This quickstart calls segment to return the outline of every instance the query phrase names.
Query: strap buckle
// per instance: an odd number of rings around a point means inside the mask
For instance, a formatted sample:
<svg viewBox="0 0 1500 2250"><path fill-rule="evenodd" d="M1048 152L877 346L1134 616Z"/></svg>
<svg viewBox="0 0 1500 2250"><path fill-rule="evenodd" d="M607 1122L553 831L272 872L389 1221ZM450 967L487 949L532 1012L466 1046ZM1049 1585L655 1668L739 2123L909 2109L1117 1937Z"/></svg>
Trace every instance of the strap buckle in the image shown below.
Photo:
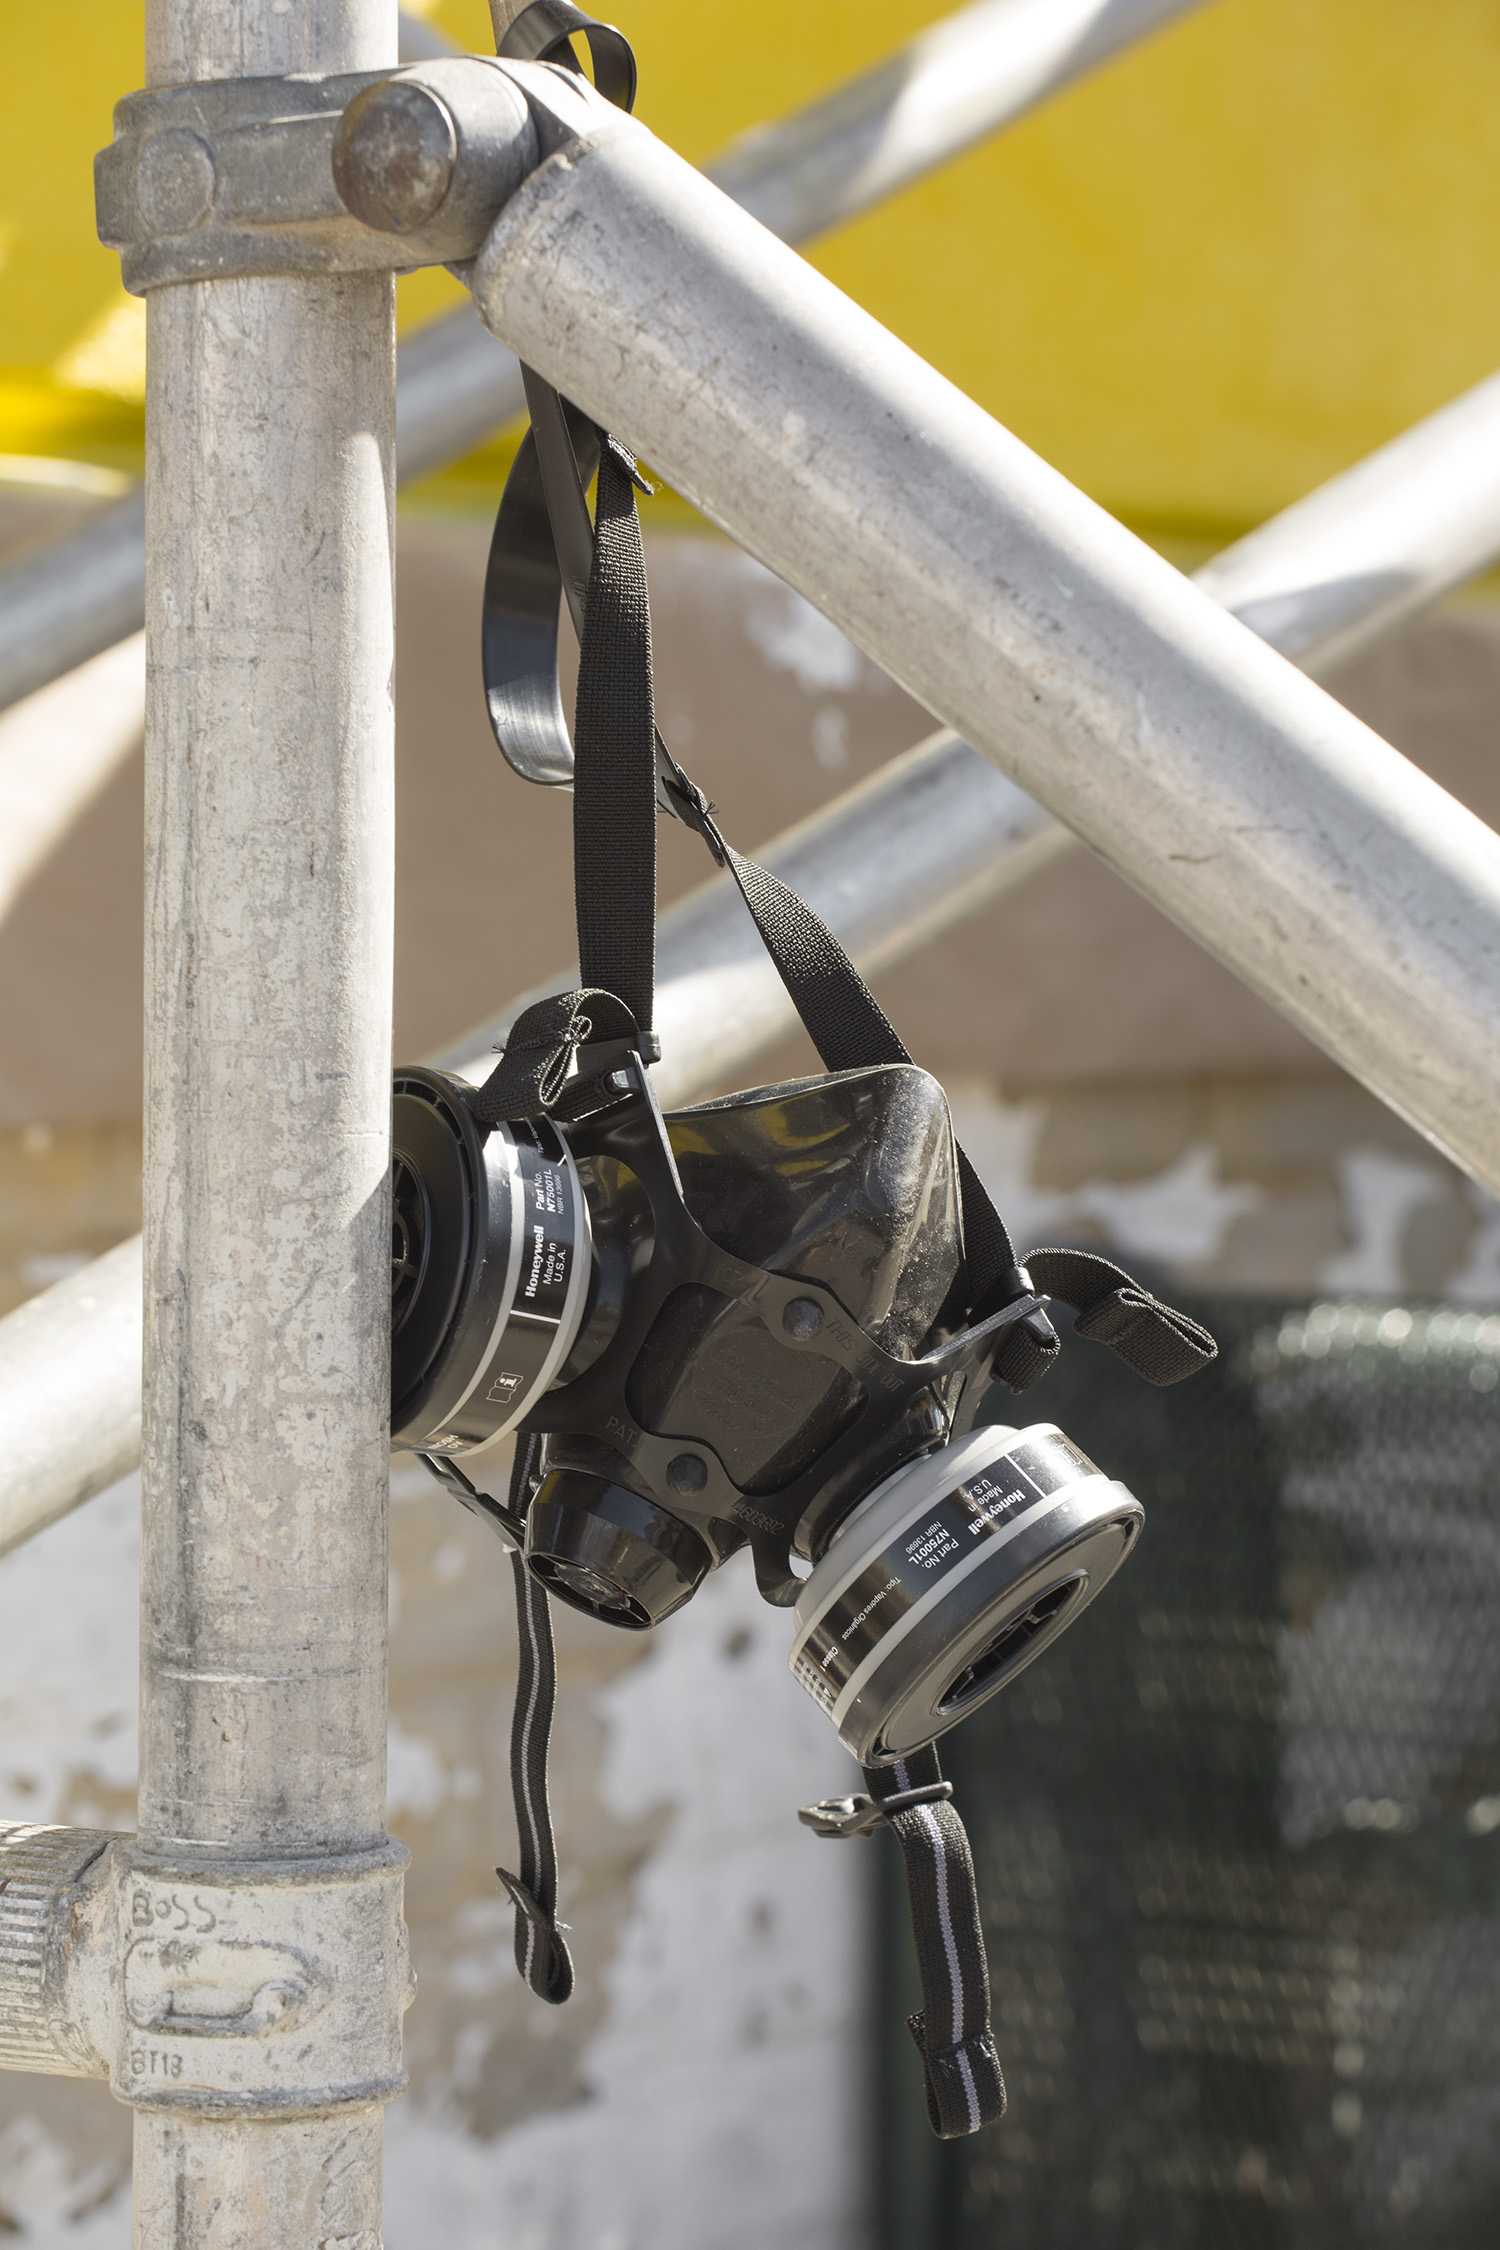
<svg viewBox="0 0 1500 2250"><path fill-rule="evenodd" d="M469 1510L494 1530L507 1550L519 1554L524 1551L525 1525L503 1502L477 1489L450 1458L433 1452L419 1452L418 1457L431 1474Z"/></svg>
<svg viewBox="0 0 1500 2250"><path fill-rule="evenodd" d="M799 1808L798 1819L818 1837L841 1838L871 1835L884 1816L883 1808L867 1795L852 1795L824 1800L816 1804Z"/></svg>
<svg viewBox="0 0 1500 2250"><path fill-rule="evenodd" d="M819 1837L842 1839L872 1835L879 1824L919 1805L949 1800L953 1794L951 1781L941 1780L879 1799L862 1794L828 1799L799 1809L798 1820Z"/></svg>
<svg viewBox="0 0 1500 2250"><path fill-rule="evenodd" d="M644 1065L659 1059L661 1046L653 1034L636 1034L630 1037L582 1044L574 1050L574 1067L555 1100L553 1114L566 1123L578 1123L644 1091Z"/></svg>

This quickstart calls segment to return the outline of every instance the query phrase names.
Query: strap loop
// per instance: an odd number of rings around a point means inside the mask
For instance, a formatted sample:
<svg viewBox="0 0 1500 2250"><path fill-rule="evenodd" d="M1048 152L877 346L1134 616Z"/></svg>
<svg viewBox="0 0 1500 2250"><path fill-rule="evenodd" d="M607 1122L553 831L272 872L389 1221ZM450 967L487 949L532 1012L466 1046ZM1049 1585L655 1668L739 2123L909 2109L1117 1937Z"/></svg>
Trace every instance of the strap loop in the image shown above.
<svg viewBox="0 0 1500 2250"><path fill-rule="evenodd" d="M572 1996L573 1980L572 1962L559 1924L519 1878L498 1865L494 1872L523 1919L517 1925L517 1967L536 1996L553 2005L562 2005Z"/></svg>
<svg viewBox="0 0 1500 2250"><path fill-rule="evenodd" d="M936 2136L943 2139L963 2138L1004 2115L1007 2097L992 2030L988 2026L953 2045L936 2048L929 2043L924 2009L907 2018L907 2025L923 2061L929 2121Z"/></svg>
<svg viewBox="0 0 1500 2250"><path fill-rule="evenodd" d="M1158 1300L1122 1269L1095 1253L1063 1248L1034 1250L1028 1261L1040 1288L1076 1309L1075 1333L1108 1345L1137 1375L1160 1388L1176 1383L1216 1358L1218 1346L1209 1332L1180 1311Z"/></svg>
<svg viewBox="0 0 1500 2250"><path fill-rule="evenodd" d="M578 1050L583 1046L608 1041L641 1045L634 1014L610 991L588 987L543 998L517 1018L497 1066L483 1084L468 1095L469 1108L480 1124L545 1117L560 1106Z"/></svg>

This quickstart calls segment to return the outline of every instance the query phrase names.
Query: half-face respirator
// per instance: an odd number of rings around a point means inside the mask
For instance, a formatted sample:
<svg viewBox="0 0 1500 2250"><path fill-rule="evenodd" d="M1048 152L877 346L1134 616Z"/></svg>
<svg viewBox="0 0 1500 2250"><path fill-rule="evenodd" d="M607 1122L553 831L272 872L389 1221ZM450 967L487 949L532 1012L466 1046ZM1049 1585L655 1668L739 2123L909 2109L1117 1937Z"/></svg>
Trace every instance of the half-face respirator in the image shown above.
<svg viewBox="0 0 1500 2250"><path fill-rule="evenodd" d="M525 1512L528 1568L561 1601L627 1630L654 1627L689 1600L708 1572L748 1545L766 1597L796 1606L791 1667L861 1764L886 1763L927 1743L1017 1674L1096 1594L1126 1555L1143 1519L1139 1504L1050 1426L970 1428L996 1364L1023 1323L1027 1362L1048 1342L1039 1297L1026 1290L976 1325L967 1325L960 1188L947 1103L936 1081L909 1063L883 1064L660 1115L640 1058L631 1054L591 1083L600 1108L572 1121L478 1125L460 1084L422 1069L398 1076L394 1111L397 1280L393 1320L395 1442L482 1471L487 1451L519 1426L547 1434L545 1472ZM793 1555L816 1566L802 1582Z"/></svg>
<svg viewBox="0 0 1500 2250"><path fill-rule="evenodd" d="M864 1771L869 1794L826 1801L801 1816L824 1836L893 1829L905 1858L926 2001L914 2025L936 2131L969 2133L1003 2109L971 1860L932 1743L1036 1659L1106 1585L1140 1535L1141 1504L1055 1427L995 1403L1034 1384L1060 1350L1047 1303L1069 1304L1076 1334L1106 1343L1151 1382L1173 1382L1214 1356L1212 1338L1099 1256L1071 1248L1034 1251L1024 1267L953 1131L942 1087L914 1063L840 947L800 898L726 843L707 801L672 759L655 727L634 457L527 370L531 427L507 481L486 576L482 639L487 708L502 751L528 780L572 787L581 985L527 1009L482 1088L425 1067L398 1071L394 1095L393 1436L499 1530L515 1555L523 1669L512 1753L523 1864L503 1880L518 1908L517 1958L534 1991L555 2002L571 1992L572 1968L559 1927L544 1765L552 1692L549 1597L625 1630L654 1629L745 1548L766 1601L793 1609L789 1665ZM657 811L695 828L737 885L828 1073L661 1113L651 1083ZM592 28L566 0L539 0L512 25L504 51L569 62L568 33ZM563 598L580 636L575 742L569 740L556 679L556 630ZM483 1490L492 1459L511 1473L504 1501Z"/></svg>

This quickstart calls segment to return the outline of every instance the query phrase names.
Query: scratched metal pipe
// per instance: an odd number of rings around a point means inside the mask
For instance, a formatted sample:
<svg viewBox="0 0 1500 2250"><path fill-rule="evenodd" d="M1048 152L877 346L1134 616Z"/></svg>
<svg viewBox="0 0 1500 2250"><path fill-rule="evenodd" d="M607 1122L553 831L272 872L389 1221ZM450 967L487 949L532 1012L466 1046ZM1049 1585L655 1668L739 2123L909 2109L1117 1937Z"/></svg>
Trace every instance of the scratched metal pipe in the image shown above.
<svg viewBox="0 0 1500 2250"><path fill-rule="evenodd" d="M384 1841L389 1196L387 1192L393 871L392 568L395 307L388 276L216 281L161 289L148 303L148 773L144 1497L140 1850L162 1863L199 1869L367 1853ZM381 2111L374 2106L276 2122L141 2106L136 2111L135 2244L149 2250L302 2250L319 2241L379 2242ZM147 0L148 81L380 67L396 55L395 0L330 0L289 10L277 0ZM398 2008L397 1995L371 1991L370 2009Z"/></svg>

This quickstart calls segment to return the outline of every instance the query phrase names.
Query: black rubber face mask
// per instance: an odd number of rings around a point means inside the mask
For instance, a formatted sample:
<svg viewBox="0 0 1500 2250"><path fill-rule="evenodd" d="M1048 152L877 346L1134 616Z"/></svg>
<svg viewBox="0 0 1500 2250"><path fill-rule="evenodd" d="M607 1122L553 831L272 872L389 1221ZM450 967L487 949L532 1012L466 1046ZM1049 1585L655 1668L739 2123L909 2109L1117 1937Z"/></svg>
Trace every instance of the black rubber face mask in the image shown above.
<svg viewBox="0 0 1500 2250"><path fill-rule="evenodd" d="M1032 1380L1056 1346L1038 1294L1026 1286L989 1317L970 1325L957 1154L942 1088L912 1063L879 1064L659 1115L638 1056L612 1066L607 1104L584 1118L475 1125L465 1087L430 1070L401 1073L395 1106L399 1283L393 1351L396 1442L474 1473L516 1427L546 1437L544 1473L524 1509L528 1569L560 1600L619 1627L649 1629L684 1605L708 1573L748 1544L765 1597L798 1609L791 1665L862 1765L886 1763L929 1742L1018 1673L1080 1612L1125 1557L1143 1519L1138 1503L1050 1429L971 1428L998 1362ZM804 1584L791 1557L817 1565Z"/></svg>
<svg viewBox="0 0 1500 2250"><path fill-rule="evenodd" d="M654 724L647 593L632 456L527 371L532 421L501 502L486 580L482 641L487 705L501 750L527 780L572 788L581 987L528 1009L482 1088L426 1068L398 1072L394 1098L393 1436L498 1529L514 1553L523 1670L512 1746L522 1871L500 1876L518 1907L517 1962L541 1997L566 1999L573 1971L559 1928L544 1769L552 1689L549 1597L629 1631L654 1628L745 1547L766 1600L795 1610L788 1661L865 1772L869 1793L803 1810L825 1836L894 1829L906 1862L926 2005L914 2023L935 2131L967 2134L1004 2108L967 1842L932 1743L1021 1672L1080 1614L1126 1558L1144 1522L1140 1504L1051 1424L994 1418L995 1387L1023 1393L1057 1358L1049 1300L1073 1307L1075 1333L1106 1343L1150 1382L1172 1383L1215 1356L1211 1337L1092 1252L1043 1248L1019 1264L1006 1229L954 1137L942 1087L915 1064L834 937L793 892L726 843L708 802L671 758ZM661 1114L651 1086L657 811L694 827L737 884L828 1074ZM537 0L511 31L556 57L586 21L562 0ZM581 641L574 741L569 740L556 678L557 623L566 598ZM515 1441L504 1502L474 1481Z"/></svg>

